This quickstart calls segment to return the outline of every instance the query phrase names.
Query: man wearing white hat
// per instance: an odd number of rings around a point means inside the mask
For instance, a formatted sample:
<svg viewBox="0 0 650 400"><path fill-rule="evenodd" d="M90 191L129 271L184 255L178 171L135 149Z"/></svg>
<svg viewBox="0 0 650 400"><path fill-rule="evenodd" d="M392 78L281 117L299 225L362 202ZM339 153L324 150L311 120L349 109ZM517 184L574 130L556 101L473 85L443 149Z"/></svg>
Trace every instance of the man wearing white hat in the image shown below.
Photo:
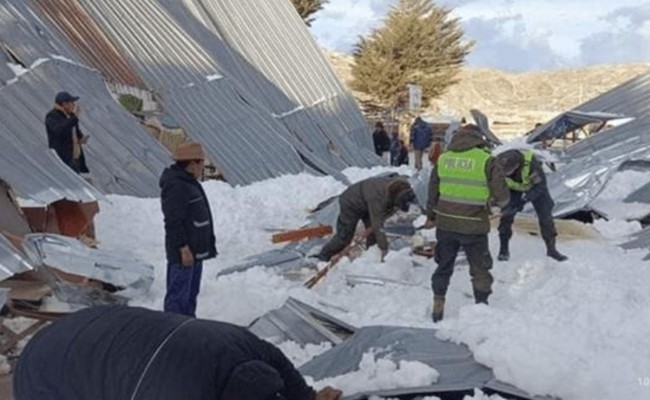
<svg viewBox="0 0 650 400"><path fill-rule="evenodd" d="M180 145L173 154L175 164L164 170L160 179L162 211L164 215L165 241L167 260L167 291L164 303L164 311L191 316L195 316L197 297L199 293L203 261L217 256L212 216L205 192L198 180L202 174L204 165L204 153L200 143L188 142Z"/></svg>

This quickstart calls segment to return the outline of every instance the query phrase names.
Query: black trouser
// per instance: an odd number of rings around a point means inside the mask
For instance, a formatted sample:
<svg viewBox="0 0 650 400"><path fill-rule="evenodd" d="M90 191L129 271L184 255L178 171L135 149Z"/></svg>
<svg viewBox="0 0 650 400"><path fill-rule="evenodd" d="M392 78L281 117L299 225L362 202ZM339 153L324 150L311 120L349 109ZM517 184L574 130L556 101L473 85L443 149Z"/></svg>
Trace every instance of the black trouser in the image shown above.
<svg viewBox="0 0 650 400"><path fill-rule="evenodd" d="M557 233L554 222L552 212L554 207L554 203L547 190L545 190L533 200L532 203L537 215L542 237L547 243L556 237ZM512 227L517 211L513 206L521 203L523 194L522 192L514 191L510 190L510 204L503 210L514 209L512 212L507 212L502 215L498 229L500 240L507 243L512 236Z"/></svg>
<svg viewBox="0 0 650 400"><path fill-rule="evenodd" d="M488 238L487 234L483 235L468 235L437 229L436 234L437 242L434 255L434 259L438 266L431 278L433 291L436 296L445 296L448 288L450 279L453 273L456 259L459 249L463 248L470 266L470 274L475 297L477 300L482 299L487 300L487 296L491 293L491 287L493 282L493 278L489 270L492 268L493 262L489 251Z"/></svg>
<svg viewBox="0 0 650 400"><path fill-rule="evenodd" d="M369 214L360 214L346 209L342 207L337 222L336 233L332 238L321 250L318 258L322 261L328 261L334 256L346 248L352 242L359 221L362 220L366 229L371 227ZM370 234L365 241L368 248L376 243L376 239L374 234Z"/></svg>

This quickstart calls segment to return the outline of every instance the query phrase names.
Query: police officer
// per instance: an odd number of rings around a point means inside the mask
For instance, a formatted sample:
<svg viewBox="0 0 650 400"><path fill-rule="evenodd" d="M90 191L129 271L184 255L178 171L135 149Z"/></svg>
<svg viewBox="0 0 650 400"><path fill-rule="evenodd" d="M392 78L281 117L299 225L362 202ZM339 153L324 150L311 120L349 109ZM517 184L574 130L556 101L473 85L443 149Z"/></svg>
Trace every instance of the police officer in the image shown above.
<svg viewBox="0 0 650 400"><path fill-rule="evenodd" d="M510 190L510 202L503 211L499 226L500 249L498 258L501 262L509 259L509 241L512 236L512 226L516 214L523 209L526 202L531 202L537 214L542 237L546 245L548 256L558 261L566 261L568 257L560 253L556 248L556 239L557 233L552 214L554 203L550 195L542 165L531 150L510 150L500 154L497 158L507 178L506 182Z"/></svg>
<svg viewBox="0 0 650 400"><path fill-rule="evenodd" d="M432 277L432 287L434 294L433 321L437 322L443 318L446 293L459 249L463 248L469 262L475 303L486 303L491 292L493 278L490 272L492 261L488 244L488 235L490 228L490 205L504 207L509 202L509 192L501 167L487 150L488 145L476 125L467 125L462 127L453 138L446 151L439 157L436 167L431 173L427 211L428 220L425 226L430 227L436 226L437 243L434 258L438 266Z"/></svg>

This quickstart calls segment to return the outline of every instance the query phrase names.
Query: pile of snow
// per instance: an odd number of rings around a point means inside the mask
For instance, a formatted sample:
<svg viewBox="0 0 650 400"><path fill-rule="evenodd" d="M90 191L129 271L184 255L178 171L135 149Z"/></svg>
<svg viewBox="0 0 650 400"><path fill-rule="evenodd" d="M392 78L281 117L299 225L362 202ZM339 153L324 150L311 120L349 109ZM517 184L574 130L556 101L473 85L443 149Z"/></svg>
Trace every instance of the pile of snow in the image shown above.
<svg viewBox="0 0 650 400"><path fill-rule="evenodd" d="M634 219L640 219L650 214L650 204L636 203L622 203L624 199L634 192L650 182L650 173L629 170L615 173L596 200L592 203L592 207L607 214L608 218L613 218L621 220Z"/></svg>
<svg viewBox="0 0 650 400"><path fill-rule="evenodd" d="M439 374L436 370L420 362L406 361L395 362L383 358L377 359L373 351L363 354L358 370L347 374L325 379L315 382L307 377L308 382L317 390L330 386L338 388L347 394L391 389L429 386L437 382Z"/></svg>
<svg viewBox="0 0 650 400"><path fill-rule="evenodd" d="M516 234L511 243L511 261L495 263L492 271L495 281L489 307L473 305L468 264L459 262L451 279L444 321L437 326L443 338L468 344L480 362L494 369L498 378L535 394L560 396L565 400L636 398L647 398L648 388L639 384L650 372L650 296L650 268L642 261L645 251L624 251L607 242L574 241L558 243L559 249L571 258L560 264L547 258L542 239ZM343 260L314 291L305 289L300 280L291 281L266 268L261 267L215 279L218 270L240 263L245 257L276 248L270 241L273 230L299 227L307 221L307 211L326 198L340 193L345 187L333 178L304 175L283 177L235 189L219 181L204 184L214 215L219 257L205 264L198 310L199 317L226 321L246 325L264 313L282 305L291 295L355 326L386 324L416 327L433 327L429 317L431 301L430 277L435 268L434 261L421 259L416 264L407 250L389 253L385 263L381 264L378 249L371 249L353 262ZM156 280L149 295L135 303L161 310L165 281L164 235L159 200L111 196L110 203L102 202L96 225L101 248L131 253L156 266ZM363 384L355 384L354 379L342 378L336 384L349 385L349 390L370 390L381 387L410 386L414 379L432 379L433 371L422 366L388 364L368 356L357 379L365 379ZM327 347L302 347L285 343L280 346L297 365L305 362ZM346 274L384 277L401 283L347 286ZM633 231L634 226L617 221L598 222L597 227L611 237ZM346 173L353 182L388 169L351 169ZM498 247L497 234L490 234L491 252L495 254ZM630 179L640 179L638 175L623 173ZM477 393L476 399L487 398ZM323 302L332 305L323 309ZM429 238L432 232L423 232Z"/></svg>
<svg viewBox="0 0 650 400"><path fill-rule="evenodd" d="M0 355L0 376L7 375L11 372L11 366L9 362L7 357L3 355Z"/></svg>
<svg viewBox="0 0 650 400"><path fill-rule="evenodd" d="M292 341L286 341L277 345L288 357L295 366L300 366L311 360L315 357L329 350L333 347L330 343L326 342L319 345L309 344L302 346Z"/></svg>

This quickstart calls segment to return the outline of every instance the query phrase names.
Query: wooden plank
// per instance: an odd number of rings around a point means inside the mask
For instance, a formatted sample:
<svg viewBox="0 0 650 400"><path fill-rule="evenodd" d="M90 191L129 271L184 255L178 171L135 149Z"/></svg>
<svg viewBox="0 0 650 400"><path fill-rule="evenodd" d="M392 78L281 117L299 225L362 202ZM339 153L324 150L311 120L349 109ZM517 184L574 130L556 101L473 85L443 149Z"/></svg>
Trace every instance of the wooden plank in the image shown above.
<svg viewBox="0 0 650 400"><path fill-rule="evenodd" d="M294 242L306 239L325 236L333 233L333 228L328 225L320 225L315 227L311 227L288 231L277 233L272 236L272 243Z"/></svg>

